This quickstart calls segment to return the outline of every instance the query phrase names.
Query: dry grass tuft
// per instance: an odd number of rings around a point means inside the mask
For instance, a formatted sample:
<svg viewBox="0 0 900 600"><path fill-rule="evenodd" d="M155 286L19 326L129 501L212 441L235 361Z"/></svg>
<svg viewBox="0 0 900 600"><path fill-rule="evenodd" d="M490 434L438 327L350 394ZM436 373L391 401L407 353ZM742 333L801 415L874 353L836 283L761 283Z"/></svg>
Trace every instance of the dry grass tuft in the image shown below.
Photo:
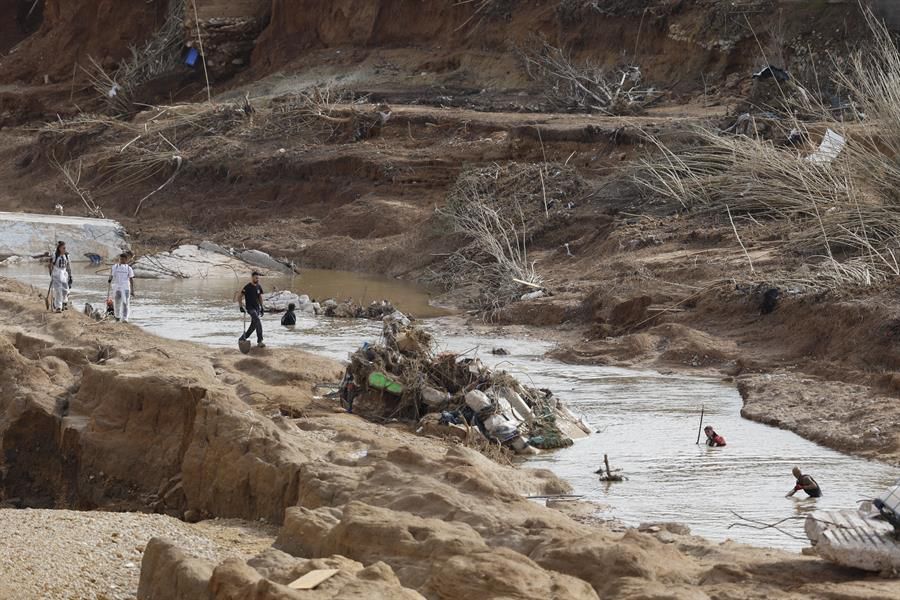
<svg viewBox="0 0 900 600"><path fill-rule="evenodd" d="M475 307L489 318L495 316L500 309L519 298L524 293L542 287L543 281L527 251L534 232L546 226L552 216L570 200L578 200L583 195L585 186L573 169L561 165L510 163L463 171L448 196L448 203L440 212L454 232L465 236L469 243L452 254L435 277L448 289L476 283L481 290Z"/></svg>
<svg viewBox="0 0 900 600"><path fill-rule="evenodd" d="M106 71L95 59L89 58L89 66L84 69L97 95L104 101L110 114L117 116L127 116L135 113L134 90L139 86L155 78L172 72L179 65L184 39L185 0L169 0L166 18L161 28L142 46L131 46L131 57L121 63L117 70L111 73Z"/></svg>
<svg viewBox="0 0 900 600"><path fill-rule="evenodd" d="M803 104L781 113L779 117L801 142L776 142L765 139L752 130L738 136L709 127L696 128L692 145L677 149L655 136L647 136L658 152L643 162L634 179L647 191L690 209L732 215L739 222L746 219L759 220L778 234L787 250L821 258L816 281L831 288L846 285L870 285L900 275L897 256L900 251L900 54L886 28L869 13L868 18L874 40L872 49L856 53L844 70L837 69L836 83L852 98L850 110L836 111L812 102L813 94L802 94ZM847 140L841 152L826 157L816 151L828 128ZM814 121L799 121L795 115L802 113ZM863 120L842 120L858 114Z"/></svg>

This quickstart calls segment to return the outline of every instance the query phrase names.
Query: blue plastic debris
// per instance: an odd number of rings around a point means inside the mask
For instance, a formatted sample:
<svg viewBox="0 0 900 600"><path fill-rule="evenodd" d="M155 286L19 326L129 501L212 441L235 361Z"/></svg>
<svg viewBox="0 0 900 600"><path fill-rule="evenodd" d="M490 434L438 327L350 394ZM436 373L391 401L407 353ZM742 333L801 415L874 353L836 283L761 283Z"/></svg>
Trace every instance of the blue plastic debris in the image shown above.
<svg viewBox="0 0 900 600"><path fill-rule="evenodd" d="M199 51L195 48L190 48L188 51L184 61L186 65L192 67L196 66L197 61L199 57Z"/></svg>

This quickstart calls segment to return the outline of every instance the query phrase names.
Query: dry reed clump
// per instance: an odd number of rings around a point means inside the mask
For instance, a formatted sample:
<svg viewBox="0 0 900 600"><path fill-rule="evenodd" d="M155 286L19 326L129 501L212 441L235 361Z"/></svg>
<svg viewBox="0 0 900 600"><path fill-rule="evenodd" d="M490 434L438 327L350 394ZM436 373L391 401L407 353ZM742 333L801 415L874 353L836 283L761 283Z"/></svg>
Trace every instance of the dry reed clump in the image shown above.
<svg viewBox="0 0 900 600"><path fill-rule="evenodd" d="M455 233L465 236L471 242L450 255L433 279L441 281L447 289L476 283L481 291L475 303L478 310L491 316L526 292L542 287L543 280L528 255L528 246L535 231L545 227L553 216L571 201L580 199L588 187L573 169L562 165L509 163L468 170L462 173L449 193L447 205L439 211Z"/></svg>
<svg viewBox="0 0 900 600"><path fill-rule="evenodd" d="M304 91L281 96L272 100L270 109L259 121L251 135L267 138L278 138L298 136L313 143L330 143L353 142L377 136L391 116L390 108L383 104L367 112L332 86L323 84Z"/></svg>
<svg viewBox="0 0 900 600"><path fill-rule="evenodd" d="M124 194L147 182L158 181L162 183L135 201L135 217L146 201L171 183L182 169L193 142L200 138L221 138L247 120L248 115L243 107L229 105L180 106L160 107L140 121L128 122L101 115L80 115L74 118L47 123L40 131L40 138L51 163L63 176L65 184L80 196L91 214L96 214L100 208L84 199L113 194ZM89 144L103 149L96 152L89 152Z"/></svg>
<svg viewBox="0 0 900 600"><path fill-rule="evenodd" d="M528 47L519 50L529 77L542 84L546 98L552 109L575 112L598 112L611 115L629 115L640 114L647 106L660 97L659 93L651 88L640 87L642 76L639 67L632 65L621 67L613 73L589 60L577 61L566 51L535 38Z"/></svg>
<svg viewBox="0 0 900 600"><path fill-rule="evenodd" d="M830 108L807 102L800 108L817 117L814 123L798 121L795 111L779 115L806 142L776 144L750 132L745 135L728 135L710 127L696 128L694 144L677 150L657 137L648 135L658 152L643 162L634 179L649 192L690 208L729 216L731 220L760 219L783 238L787 249L803 254L824 257L822 269L816 270L816 281L830 287L872 284L900 274L897 256L900 251L900 54L885 26L867 13L873 36L873 47L855 54L845 70L837 70L835 83L853 99L854 114L865 115L862 121L838 121ZM829 128L847 140L841 151L818 152L814 143L825 136Z"/></svg>
<svg viewBox="0 0 900 600"><path fill-rule="evenodd" d="M171 183L188 162L208 159L211 147L217 152L230 145L237 146L244 140L290 139L321 143L354 142L377 135L390 118L390 108L384 105L365 109L359 104L342 105L340 96L329 85L269 101L250 102L249 97L237 103L210 103L153 107L140 113L129 121L108 116L83 114L71 119L47 123L38 132L45 154L67 170L60 173L78 173L81 193L89 189L97 196L126 193L147 182L162 183L148 194L136 200L135 217L148 199ZM70 177L65 183L71 188Z"/></svg>

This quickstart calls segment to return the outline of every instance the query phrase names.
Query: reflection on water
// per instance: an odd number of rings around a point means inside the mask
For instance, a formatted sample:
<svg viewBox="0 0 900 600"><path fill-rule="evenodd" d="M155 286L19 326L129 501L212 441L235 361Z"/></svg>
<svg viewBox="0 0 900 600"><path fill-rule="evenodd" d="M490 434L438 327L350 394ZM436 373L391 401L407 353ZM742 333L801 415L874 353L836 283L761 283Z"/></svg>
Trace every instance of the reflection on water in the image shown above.
<svg viewBox="0 0 900 600"><path fill-rule="evenodd" d="M875 495L900 475L896 469L829 450L782 430L741 419L741 400L734 387L714 380L612 368L568 365L545 359L548 344L529 338L515 339L478 336L469 331L459 332L438 318L426 322L446 350L477 353L486 364L501 366L534 386L551 388L600 432L570 448L536 457L531 464L551 469L572 484L576 493L610 507L600 514L635 525L648 521L676 521L688 524L694 533L718 540L729 538L748 543L797 549L807 545L805 540L793 539L773 529L758 530L728 525L739 521L735 514L769 523L793 516L800 517L817 508L851 508L857 500ZM132 322L162 336L224 346L234 345L242 327L241 316L231 298L243 281L139 281ZM263 319L269 348L293 346L342 360L364 341L378 339L380 325L369 321L320 319L299 315L295 330L279 327L277 315ZM362 295L361 286L372 299L382 295L396 301L394 282L359 276L356 282L320 272L321 290L339 280L343 288L320 292L320 296ZM76 269L73 301L79 309L85 300L97 304L105 300L106 276ZM791 468L796 465L813 475L824 489L820 499L784 498L793 485ZM714 449L695 445L701 406L705 408L705 421L726 438L728 446ZM606 452L614 468L622 468L629 481L615 484L602 484L594 474ZM46 285L47 272L37 266L0 271L37 285ZM791 534L802 537L801 518L781 524ZM312 277L307 274L291 288L307 294ZM424 295L407 285L410 301L426 302ZM512 354L500 357L489 354L492 347L504 347Z"/></svg>

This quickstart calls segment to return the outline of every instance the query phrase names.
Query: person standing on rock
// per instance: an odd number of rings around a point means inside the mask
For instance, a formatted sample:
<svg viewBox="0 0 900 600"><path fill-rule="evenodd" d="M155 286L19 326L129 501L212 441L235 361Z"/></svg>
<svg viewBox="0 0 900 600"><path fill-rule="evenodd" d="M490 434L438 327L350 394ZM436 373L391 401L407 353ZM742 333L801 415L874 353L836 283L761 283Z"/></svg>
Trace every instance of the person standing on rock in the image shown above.
<svg viewBox="0 0 900 600"><path fill-rule="evenodd" d="M251 324L247 331L239 338L239 342L247 341L255 331L257 338L257 346L261 348L265 347L263 340L263 333L261 317L264 313L263 303L264 299L263 294L263 290L259 282L260 273L254 271L251 276L251 282L244 286L240 293L239 306L241 313L249 314L251 318Z"/></svg>
<svg viewBox="0 0 900 600"><path fill-rule="evenodd" d="M109 286L108 295L112 294L114 299L114 314L116 321L128 322L130 311L130 299L134 297L134 272L132 268L128 263L128 253L121 253L119 259L119 263L112 265L111 272L108 281Z"/></svg>
<svg viewBox="0 0 900 600"><path fill-rule="evenodd" d="M801 490L805 491L808 496L817 498L822 496L822 492L821 489L813 477L809 475L804 475L798 467L794 467L792 472L796 480L795 488L785 496L787 497L791 497L797 492Z"/></svg>
<svg viewBox="0 0 900 600"><path fill-rule="evenodd" d="M50 266L52 307L54 311L58 313L68 308L68 301L69 291L73 282L70 262L65 243L59 240L52 262Z"/></svg>

